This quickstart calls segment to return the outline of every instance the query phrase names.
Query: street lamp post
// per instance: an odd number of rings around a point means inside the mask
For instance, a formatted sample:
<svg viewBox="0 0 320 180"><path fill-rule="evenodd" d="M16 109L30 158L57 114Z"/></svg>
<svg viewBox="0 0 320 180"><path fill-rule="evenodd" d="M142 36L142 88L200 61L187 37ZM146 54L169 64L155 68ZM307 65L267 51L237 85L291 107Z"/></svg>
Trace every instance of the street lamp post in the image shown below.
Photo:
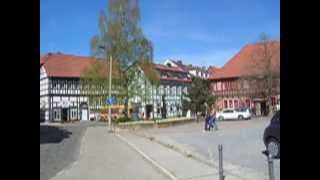
<svg viewBox="0 0 320 180"><path fill-rule="evenodd" d="M109 71L109 97L107 98L111 98L111 89L112 73L112 56L110 56L110 60ZM109 132L110 132L112 131L111 126L111 103L109 104L108 113L108 120Z"/></svg>
<svg viewBox="0 0 320 180"><path fill-rule="evenodd" d="M111 95L111 89L112 81L111 83L112 79L112 56L110 56L109 71L109 88L108 97L110 101ZM109 132L112 132L111 123L111 101L108 108L108 120ZM106 46L102 45L98 47L101 49L106 50ZM106 57L108 57L107 55Z"/></svg>

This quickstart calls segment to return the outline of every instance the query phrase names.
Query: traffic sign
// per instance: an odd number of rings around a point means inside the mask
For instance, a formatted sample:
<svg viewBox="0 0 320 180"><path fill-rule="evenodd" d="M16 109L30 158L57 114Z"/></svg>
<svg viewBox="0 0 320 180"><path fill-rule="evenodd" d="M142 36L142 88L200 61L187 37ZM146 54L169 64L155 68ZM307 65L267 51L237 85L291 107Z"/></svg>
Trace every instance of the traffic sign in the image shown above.
<svg viewBox="0 0 320 180"><path fill-rule="evenodd" d="M114 104L116 99L115 100L115 96L111 96L106 98L106 102L109 106L110 105Z"/></svg>

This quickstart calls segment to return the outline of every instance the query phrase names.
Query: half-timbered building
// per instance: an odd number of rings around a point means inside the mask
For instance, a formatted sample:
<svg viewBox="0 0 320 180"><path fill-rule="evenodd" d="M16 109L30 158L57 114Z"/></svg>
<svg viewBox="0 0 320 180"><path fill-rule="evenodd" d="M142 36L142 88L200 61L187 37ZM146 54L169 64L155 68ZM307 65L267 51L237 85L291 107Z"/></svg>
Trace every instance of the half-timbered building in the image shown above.
<svg viewBox="0 0 320 180"><path fill-rule="evenodd" d="M256 110L256 114L258 115L266 111L267 105L266 98L260 95L266 90L264 88L260 88L261 82L257 80L253 83L245 78L254 75L258 75L263 73L260 63L263 61L261 57L265 54L264 44L258 43L256 44L249 44L244 47L221 68L213 67L210 68L210 76L212 93L218 97L217 102L218 109L230 108L247 107ZM271 41L266 45L269 47L269 51L272 52L272 56L270 60L269 70L280 71L280 41ZM280 76L275 87L275 92L271 99L271 106L275 109L276 104L279 103L280 97Z"/></svg>
<svg viewBox="0 0 320 180"><path fill-rule="evenodd" d="M99 95L108 95L104 88L97 92L88 92L84 91L80 80L81 75L93 60L92 58L56 53L49 53L46 55L41 57L40 64L40 121L44 121L48 122L59 121L80 120L85 121L89 119L90 112L102 106L105 102L101 102L98 106L92 106L89 102L90 97L94 94ZM188 72L178 67L170 67L166 65L159 64L155 64L156 69L160 75L160 85L153 85L145 78L143 70L140 73L140 78L135 82L131 82L134 84L140 86L144 89L140 95L129 100L132 105L139 104L138 109L141 117L149 119L152 118L161 118L181 116L185 114L182 110L182 105L183 93L187 93L187 89L191 81L191 80L188 76Z"/></svg>
<svg viewBox="0 0 320 180"><path fill-rule="evenodd" d="M188 88L191 82L191 78L188 76L188 72L178 67L174 67L166 65L160 64L155 64L155 68L158 72L160 76L160 85L151 85L145 78L142 78L141 85L146 88L142 96L149 96L143 100L143 98L132 99L132 103L138 103L140 106L139 111L142 115L142 117L147 119L154 118L165 118L172 117L185 116L186 112L183 109L182 105L183 95L188 93ZM143 77L143 73L141 73L142 77Z"/></svg>
<svg viewBox="0 0 320 180"><path fill-rule="evenodd" d="M40 111L41 109L40 117L40 121L52 122L55 121L84 120L84 121L89 119L89 115L90 109L88 101L88 94L98 92L86 92L81 89L80 77L82 72L89 66L92 61L90 58L63 54L59 53L55 54L49 53L41 57L40 62ZM106 94L106 91L102 90L98 94Z"/></svg>

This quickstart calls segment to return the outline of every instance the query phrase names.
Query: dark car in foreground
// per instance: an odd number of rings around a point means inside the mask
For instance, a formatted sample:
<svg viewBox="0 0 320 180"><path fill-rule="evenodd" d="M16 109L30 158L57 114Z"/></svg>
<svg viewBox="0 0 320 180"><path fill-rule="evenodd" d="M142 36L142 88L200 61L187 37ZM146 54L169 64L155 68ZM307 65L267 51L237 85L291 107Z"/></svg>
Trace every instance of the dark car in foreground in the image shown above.
<svg viewBox="0 0 320 180"><path fill-rule="evenodd" d="M266 148L271 156L275 158L280 158L280 110L273 115L269 125L266 128L264 132L263 138Z"/></svg>

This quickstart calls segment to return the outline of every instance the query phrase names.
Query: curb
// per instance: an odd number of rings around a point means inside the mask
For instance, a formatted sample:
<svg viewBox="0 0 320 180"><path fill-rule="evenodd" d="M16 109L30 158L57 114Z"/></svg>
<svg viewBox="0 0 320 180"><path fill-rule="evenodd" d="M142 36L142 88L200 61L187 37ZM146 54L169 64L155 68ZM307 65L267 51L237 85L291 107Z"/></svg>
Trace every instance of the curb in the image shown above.
<svg viewBox="0 0 320 180"><path fill-rule="evenodd" d="M145 159L148 161L154 166L161 171L164 175L168 176L171 180L178 180L170 171L165 168L155 161L150 157L141 151L140 149L120 135L119 134L115 134L116 138L117 137L128 145L136 151Z"/></svg>
<svg viewBox="0 0 320 180"><path fill-rule="evenodd" d="M196 154L196 153L185 150L180 147L178 147L175 145L161 141L162 140L157 139L154 137L143 134L141 134L134 132L130 132L133 134L140 137L150 139L148 140L153 141L167 148L169 148L187 157L209 166L217 169L219 168L217 163L214 162L218 162L218 161L214 159L210 160L206 160L205 158L200 155ZM224 168L225 175L229 175L243 180L251 180L251 178L249 178L243 177L237 174L235 174ZM230 163L228 163L227 166L232 167L237 167L237 166ZM240 168L244 169L243 167Z"/></svg>

